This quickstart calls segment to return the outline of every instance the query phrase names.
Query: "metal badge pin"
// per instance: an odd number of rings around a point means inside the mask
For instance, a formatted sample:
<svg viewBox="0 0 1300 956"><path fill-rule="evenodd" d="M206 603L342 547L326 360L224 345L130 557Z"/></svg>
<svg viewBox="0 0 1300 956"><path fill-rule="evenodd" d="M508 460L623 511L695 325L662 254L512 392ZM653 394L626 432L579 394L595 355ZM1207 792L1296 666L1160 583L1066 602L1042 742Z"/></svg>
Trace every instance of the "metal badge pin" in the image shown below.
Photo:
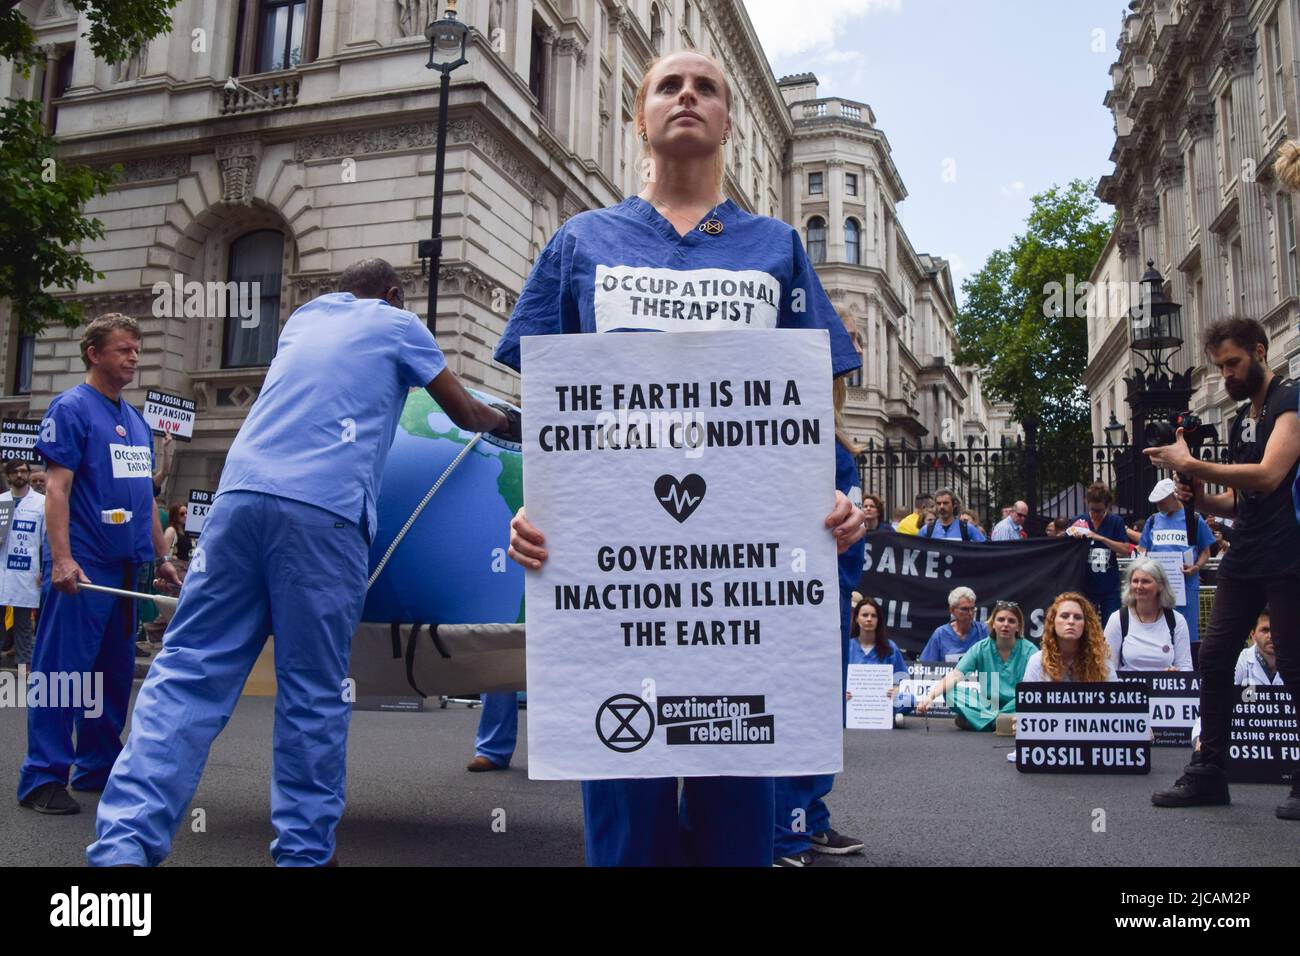
<svg viewBox="0 0 1300 956"><path fill-rule="evenodd" d="M700 224L698 228L707 235L715 236L723 233L724 229L723 223L714 217Z"/></svg>

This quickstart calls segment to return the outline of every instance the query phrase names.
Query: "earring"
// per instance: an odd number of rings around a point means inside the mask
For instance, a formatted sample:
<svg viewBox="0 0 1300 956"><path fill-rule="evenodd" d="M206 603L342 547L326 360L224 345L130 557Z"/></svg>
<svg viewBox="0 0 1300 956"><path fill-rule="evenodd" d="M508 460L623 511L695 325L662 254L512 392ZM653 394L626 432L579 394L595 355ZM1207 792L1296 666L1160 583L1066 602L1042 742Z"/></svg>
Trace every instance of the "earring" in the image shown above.
<svg viewBox="0 0 1300 956"><path fill-rule="evenodd" d="M728 142L729 140L729 136L724 135L724 136L721 142L721 145L725 146Z"/></svg>
<svg viewBox="0 0 1300 956"><path fill-rule="evenodd" d="M641 130L640 137L643 142L648 142L648 136L645 130Z"/></svg>

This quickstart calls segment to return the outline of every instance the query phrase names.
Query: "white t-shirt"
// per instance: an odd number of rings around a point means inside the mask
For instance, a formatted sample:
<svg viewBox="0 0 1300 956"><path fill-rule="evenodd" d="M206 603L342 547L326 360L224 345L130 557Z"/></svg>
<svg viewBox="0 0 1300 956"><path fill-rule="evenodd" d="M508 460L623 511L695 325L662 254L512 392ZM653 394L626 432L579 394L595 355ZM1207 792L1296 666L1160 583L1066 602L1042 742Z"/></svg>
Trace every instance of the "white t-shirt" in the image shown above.
<svg viewBox="0 0 1300 956"><path fill-rule="evenodd" d="M1027 663L1025 672L1022 681L1031 683L1038 682L1052 682L1051 676L1044 671L1042 660L1042 650L1034 653ZM1112 663L1108 665L1107 681L1114 681L1118 680Z"/></svg>
<svg viewBox="0 0 1300 956"><path fill-rule="evenodd" d="M7 606L36 608L40 603L40 587L41 552L45 515L45 496L30 489L25 496L17 500L0 555L0 605ZM0 494L0 501L13 501L12 491Z"/></svg>
<svg viewBox="0 0 1300 956"><path fill-rule="evenodd" d="M1121 634L1120 611L1113 612L1107 622L1104 633L1111 650L1112 663L1119 669L1126 670L1153 671L1166 670L1173 666L1180 671L1193 671L1188 625L1182 614L1174 610L1174 635L1171 643L1169 628L1162 611L1154 623L1142 623L1134 609L1129 608L1128 635L1122 639L1123 653L1121 658Z"/></svg>
<svg viewBox="0 0 1300 956"><path fill-rule="evenodd" d="M1234 678L1234 685L1241 686L1252 684L1266 686L1272 685L1281 686L1283 682L1280 672L1275 671L1271 681L1258 660L1256 649L1253 645L1242 650L1236 663Z"/></svg>

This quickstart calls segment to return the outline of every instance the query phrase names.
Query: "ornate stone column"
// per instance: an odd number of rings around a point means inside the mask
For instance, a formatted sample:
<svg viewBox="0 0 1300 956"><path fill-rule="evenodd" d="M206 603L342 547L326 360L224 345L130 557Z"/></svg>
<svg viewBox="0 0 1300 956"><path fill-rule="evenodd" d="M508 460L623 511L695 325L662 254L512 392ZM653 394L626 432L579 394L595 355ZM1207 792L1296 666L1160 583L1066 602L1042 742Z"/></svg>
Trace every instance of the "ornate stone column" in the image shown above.
<svg viewBox="0 0 1300 956"><path fill-rule="evenodd" d="M1238 147L1239 167L1229 171L1229 181L1235 176L1237 180L1238 214L1245 299L1244 308L1240 302L1240 292L1234 290L1233 312L1244 311L1249 317L1260 318L1270 309L1272 267L1269 256L1268 223L1265 217L1266 195L1258 180L1257 164L1261 158L1261 137L1258 125L1257 92L1254 72L1256 47L1253 34L1244 23L1225 42L1220 54L1220 65L1230 76L1234 126Z"/></svg>
<svg viewBox="0 0 1300 956"><path fill-rule="evenodd" d="M1200 268L1203 300L1198 311L1212 321L1225 314L1229 306L1223 264L1224 253L1221 238L1209 228L1219 210L1221 192L1217 172L1217 159L1214 140L1214 110L1209 104L1204 104L1191 108L1185 120L1185 128L1191 143L1192 180L1189 184L1196 215L1196 224L1192 237L1200 244ZM1190 334L1193 330L1189 328L1188 342L1192 340Z"/></svg>

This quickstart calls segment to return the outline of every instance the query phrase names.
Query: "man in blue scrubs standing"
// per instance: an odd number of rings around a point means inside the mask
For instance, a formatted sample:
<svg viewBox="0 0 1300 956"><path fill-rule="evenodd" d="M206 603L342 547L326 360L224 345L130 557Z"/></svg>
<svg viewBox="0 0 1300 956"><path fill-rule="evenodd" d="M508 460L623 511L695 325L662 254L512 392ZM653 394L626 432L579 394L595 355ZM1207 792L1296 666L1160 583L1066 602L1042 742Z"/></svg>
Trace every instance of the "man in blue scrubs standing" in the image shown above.
<svg viewBox="0 0 1300 956"><path fill-rule="evenodd" d="M507 435L517 427L504 413L472 398L449 370L431 334L417 316L405 310L400 280L388 262L371 258L344 270L338 292L320 296L294 312L283 329L263 389L228 454L223 475L164 645L138 695L131 732L99 805L95 842L86 851L91 865L155 865L167 856L179 820L195 790L212 741L225 725L268 634L273 633L277 682L271 817L276 836L270 851L278 866L320 866L334 861L335 828L344 808L345 755L351 705L344 693L351 641L366 597L369 542L376 526L376 497L380 476L410 387L425 387L458 427Z"/></svg>
<svg viewBox="0 0 1300 956"><path fill-rule="evenodd" d="M19 804L43 814L74 815L81 807L66 791L71 767L73 790L102 790L120 750L135 662L135 606L128 600L78 589L79 582L132 589L139 566L166 552L153 498L151 432L140 413L121 399L121 392L134 378L140 347L140 329L133 318L110 313L92 321L81 338L81 355L88 372L84 382L54 398L42 423L36 451L48 461L46 501L47 553L32 678L49 689L79 687L81 700L48 700L28 709L28 753L19 774ZM164 583L180 585L175 569L163 559L157 569Z"/></svg>

